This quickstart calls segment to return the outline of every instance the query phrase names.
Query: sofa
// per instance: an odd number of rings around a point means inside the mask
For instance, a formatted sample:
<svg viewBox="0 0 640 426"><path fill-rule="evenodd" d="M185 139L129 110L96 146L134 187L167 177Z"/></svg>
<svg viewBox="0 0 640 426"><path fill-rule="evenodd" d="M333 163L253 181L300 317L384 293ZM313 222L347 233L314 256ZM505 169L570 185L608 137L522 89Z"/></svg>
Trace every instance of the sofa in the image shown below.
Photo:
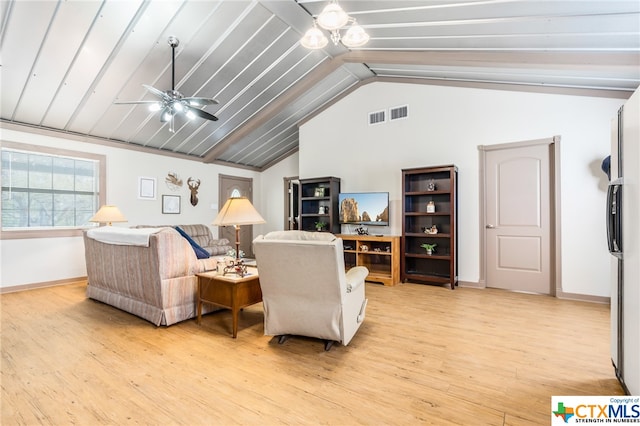
<svg viewBox="0 0 640 426"><path fill-rule="evenodd" d="M214 239L210 229L207 225L201 224L190 224L188 225L139 225L135 227L137 229L153 227L157 228L164 227L178 227L191 237L197 244L208 252L212 256L216 256L225 255L230 250L234 248L230 243L228 239Z"/></svg>
<svg viewBox="0 0 640 426"><path fill-rule="evenodd" d="M158 326L163 325L167 326L196 316L197 273L215 269L218 257L198 259L191 244L172 227L134 229L106 226L85 231L83 235L88 281L86 293L89 298L100 301L138 316ZM205 306L204 314L217 309L210 306Z"/></svg>

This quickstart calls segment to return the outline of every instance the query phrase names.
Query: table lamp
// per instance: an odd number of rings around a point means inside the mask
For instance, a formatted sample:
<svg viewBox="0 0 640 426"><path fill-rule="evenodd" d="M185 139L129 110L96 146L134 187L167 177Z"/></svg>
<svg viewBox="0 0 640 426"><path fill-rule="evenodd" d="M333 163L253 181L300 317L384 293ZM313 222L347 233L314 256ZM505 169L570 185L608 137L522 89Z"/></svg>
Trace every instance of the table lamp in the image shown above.
<svg viewBox="0 0 640 426"><path fill-rule="evenodd" d="M234 226L236 238L235 244L236 248L236 258L233 265L225 267L224 274L233 270L242 277L246 271L246 267L240 258L240 238L239 233L241 225L249 225L265 223L266 222L246 197L231 197L225 203L212 223L212 225L219 226Z"/></svg>
<svg viewBox="0 0 640 426"><path fill-rule="evenodd" d="M113 222L127 222L127 220L117 207L113 205L103 205L89 221L90 222L103 223L107 223L108 226L111 226Z"/></svg>

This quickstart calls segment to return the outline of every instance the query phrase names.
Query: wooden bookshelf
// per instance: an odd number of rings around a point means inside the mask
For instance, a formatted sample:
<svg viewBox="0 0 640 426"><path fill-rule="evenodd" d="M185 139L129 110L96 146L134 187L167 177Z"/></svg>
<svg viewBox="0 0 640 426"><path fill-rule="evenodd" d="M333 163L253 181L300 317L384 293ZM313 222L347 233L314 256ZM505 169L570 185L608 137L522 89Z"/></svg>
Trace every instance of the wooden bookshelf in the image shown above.
<svg viewBox="0 0 640 426"><path fill-rule="evenodd" d="M340 232L340 226L338 218L338 197L340 190L340 178L334 177L321 177L323 178L300 179L299 202L300 215L299 218L299 229L306 231L317 231L315 224L321 222L326 224L321 231L334 233L335 234Z"/></svg>
<svg viewBox="0 0 640 426"><path fill-rule="evenodd" d="M400 283L400 236L345 235L347 234L338 234L337 237L342 238L345 258L345 269L347 270L355 266L366 266L369 270L369 274L365 280L375 282L379 282L387 286L394 286Z"/></svg>
<svg viewBox="0 0 640 426"><path fill-rule="evenodd" d="M458 279L457 272L457 167L452 165L444 166L407 169L402 170L403 200L402 223L401 278L403 282L409 281L436 284L449 284L451 289L454 289ZM435 251L428 255L422 244L436 244ZM438 230L436 234L428 232L433 227Z"/></svg>

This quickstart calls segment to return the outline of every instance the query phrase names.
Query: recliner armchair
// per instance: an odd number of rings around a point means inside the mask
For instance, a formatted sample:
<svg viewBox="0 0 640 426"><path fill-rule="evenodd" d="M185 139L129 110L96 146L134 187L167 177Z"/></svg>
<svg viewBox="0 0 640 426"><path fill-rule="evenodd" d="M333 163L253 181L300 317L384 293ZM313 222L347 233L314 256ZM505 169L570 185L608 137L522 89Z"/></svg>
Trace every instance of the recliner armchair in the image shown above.
<svg viewBox="0 0 640 426"><path fill-rule="evenodd" d="M366 267L356 266L345 272L342 240L329 233L298 231L275 231L263 236L259 236L253 241L263 298L265 335L280 336L280 344L290 335L297 335L317 338L326 340L325 350L329 350L334 342L339 342L346 346L351 340L364 320L367 301L365 297L365 279L369 272Z"/></svg>

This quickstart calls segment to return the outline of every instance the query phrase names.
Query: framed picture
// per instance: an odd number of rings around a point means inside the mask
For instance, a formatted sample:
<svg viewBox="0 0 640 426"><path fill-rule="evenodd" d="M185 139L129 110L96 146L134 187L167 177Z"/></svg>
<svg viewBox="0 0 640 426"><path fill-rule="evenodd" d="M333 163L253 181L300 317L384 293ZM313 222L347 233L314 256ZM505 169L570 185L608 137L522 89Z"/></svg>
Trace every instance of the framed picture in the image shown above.
<svg viewBox="0 0 640 426"><path fill-rule="evenodd" d="M162 195L162 214L180 214L181 197L177 195Z"/></svg>
<svg viewBox="0 0 640 426"><path fill-rule="evenodd" d="M314 197L324 197L325 195L325 188L323 187L316 187L314 193Z"/></svg>
<svg viewBox="0 0 640 426"><path fill-rule="evenodd" d="M148 200L156 200L156 179L149 177L138 177L138 198Z"/></svg>

